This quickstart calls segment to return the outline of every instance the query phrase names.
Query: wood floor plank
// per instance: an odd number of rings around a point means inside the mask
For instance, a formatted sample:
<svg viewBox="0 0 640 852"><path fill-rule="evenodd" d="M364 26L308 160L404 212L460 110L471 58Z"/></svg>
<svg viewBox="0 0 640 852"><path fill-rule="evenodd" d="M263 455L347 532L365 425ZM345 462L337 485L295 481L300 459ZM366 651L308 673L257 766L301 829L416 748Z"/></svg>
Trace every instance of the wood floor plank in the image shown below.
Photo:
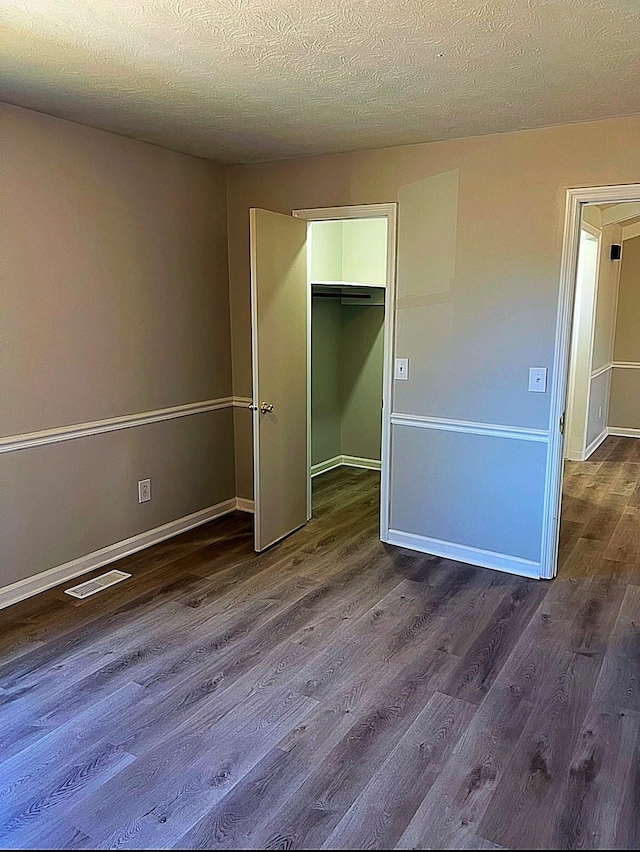
<svg viewBox="0 0 640 852"><path fill-rule="evenodd" d="M10 783L0 787L0 817L2 845L12 848L51 848L49 840L46 844L39 843L40 835L49 833L63 811L62 823L69 828L64 814L78 801L101 787L111 777L135 760L134 756L104 736L104 728L131 711L143 690L135 684L129 684L108 699L95 705L90 709L11 757L2 760L0 767L0 779L10 779ZM69 832L65 829L64 843L70 840ZM81 837L74 834L76 844L81 842Z"/></svg>
<svg viewBox="0 0 640 852"><path fill-rule="evenodd" d="M58 818L49 820L47 826L39 831L34 831L29 840L29 845L37 849L62 850L89 850L97 848L90 837L76 828L63 818ZM24 839L16 846L12 846L10 841L6 848L24 848Z"/></svg>
<svg viewBox="0 0 640 852"><path fill-rule="evenodd" d="M560 528L559 549L559 562L565 565L580 537L585 524L582 521L578 520L573 521L566 517L564 510L563 511Z"/></svg>
<svg viewBox="0 0 640 852"><path fill-rule="evenodd" d="M165 848L173 844L189 829L282 738L283 734L294 727L316 705L315 701L293 692L285 686L276 696L271 692L244 706L233 718L226 716L221 720L200 717L196 725L175 731L102 786L101 790L69 812L69 819L100 846L137 849L141 842L149 848ZM127 819L122 819L122 811L127 812Z"/></svg>
<svg viewBox="0 0 640 852"><path fill-rule="evenodd" d="M124 595L125 604L111 614L106 600L101 609L96 603L96 610L83 618L76 617L71 629L63 630L54 638L47 642L45 649L36 648L33 653L24 654L19 659L6 662L0 666L0 681L8 691L15 686L23 687L33 681L41 683L42 667L48 662L55 660L58 665L71 659L77 654L87 654L87 626L91 625L94 642L104 638L106 644L115 636L119 625L129 634L142 620L156 620L159 626L163 622L156 612L188 585L197 582L197 578L189 574L179 575L168 580L164 566L149 584L149 578L140 578L138 583L127 581L119 586L115 586L114 597ZM136 596L143 584L147 587L141 601ZM71 604L70 612L78 612ZM181 611L180 606L173 611Z"/></svg>
<svg viewBox="0 0 640 852"><path fill-rule="evenodd" d="M276 747L271 750L221 801L207 812L175 845L175 849L245 849L253 831L268 820L272 813L281 804L281 798L291 786L295 789L311 771L308 764L303 761L297 753L292 757L291 753Z"/></svg>
<svg viewBox="0 0 640 852"><path fill-rule="evenodd" d="M0 809L0 818L2 825L2 843L13 842L20 848L30 843L30 836L36 827L40 831L50 812L66 807L71 807L77 798L103 788L110 778L118 775L122 769L135 761L134 757L116 746L103 742L91 745L77 753L73 762L68 765L63 759L48 763L45 778L40 764L37 780L29 782L27 801L14 795L4 796Z"/></svg>
<svg viewBox="0 0 640 852"><path fill-rule="evenodd" d="M456 594L439 604L435 613L436 621L432 629L434 641L438 650L444 651L456 657L462 657L468 652L476 637L476 633L482 631L494 617L496 610L500 607L511 592L513 581L498 572L482 572L471 577L471 582L463 588L463 594ZM474 623L474 632L460 630L460 624ZM443 583L436 583L435 588L441 588Z"/></svg>
<svg viewBox="0 0 640 852"><path fill-rule="evenodd" d="M510 594L494 612L488 623L476 638L453 672L450 680L442 690L455 697L476 704L480 704L488 692L536 609L548 591L539 582L524 579L518 583Z"/></svg>
<svg viewBox="0 0 640 852"><path fill-rule="evenodd" d="M178 844L178 848L247 848L255 834L263 827L277 810L296 793L317 767L350 732L358 718L368 718L374 714L380 705L388 701L388 684L383 678L353 677L341 687L336 686L326 698L259 763L215 806L200 821ZM446 655L438 655L436 662L440 665L434 671L433 689L437 686L439 672L446 669Z"/></svg>
<svg viewBox="0 0 640 852"><path fill-rule="evenodd" d="M595 563L602 563L606 546L606 542L581 536L575 543L570 552L562 554L564 558L559 564L558 578L562 580L570 578L583 579L587 581L593 576ZM611 571L611 566L607 564L606 569L607 573ZM618 522L616 517L613 522Z"/></svg>
<svg viewBox="0 0 640 852"><path fill-rule="evenodd" d="M620 788L618 792L622 799L622 805L618 814L618 818L615 828L615 838L611 848L625 850L640 849L640 821L638 817L638 803L640 799L640 735L636 740L636 745L631 757L630 765L631 769L627 783Z"/></svg>
<svg viewBox="0 0 640 852"><path fill-rule="evenodd" d="M617 474L612 482L611 488L612 494L617 494L625 498L627 505L629 504L629 500L633 498L637 485L640 480L640 470L638 460L632 462L627 460L618 464L618 469Z"/></svg>
<svg viewBox="0 0 640 852"><path fill-rule="evenodd" d="M83 708L108 695L135 678L140 681L154 673L166 683L167 678L161 675L176 671L176 657L183 660L186 652L181 648L179 639L183 635L188 621L176 624L166 619L161 623L168 633L155 637L153 630L138 634L138 640L128 644L118 653L98 648L89 667L80 660L79 669L81 676L75 686L70 676L72 663L60 664L58 672L66 674L67 680L62 680L63 694L54 692L36 703L40 715L37 723L50 727L61 723ZM249 634L252 627L262 619L266 622L274 613L275 604L258 600L251 609L231 614L226 622L217 620L208 627L209 635L202 638L197 647L203 655L207 649L213 653L239 642ZM10 741L12 750L19 746L24 726L24 699L19 689L17 693L9 692L4 707L5 727L0 737L3 742ZM32 700L48 687L46 683L39 688L36 680L28 689L28 697ZM198 656L191 645L187 657ZM14 706L8 703L17 697ZM204 619L201 611L198 618Z"/></svg>
<svg viewBox="0 0 640 852"><path fill-rule="evenodd" d="M469 849L476 842L481 821L537 701L543 693L547 681L558 676L571 661L571 655L551 639L538 642L528 641L516 649L498 676L488 696L480 706L443 769L396 846L401 849L429 848L436 849Z"/></svg>
<svg viewBox="0 0 640 852"><path fill-rule="evenodd" d="M373 710L364 717L353 721L353 726L291 798L249 842L248 848L303 848L318 849L334 829L378 767L384 755L395 747L435 691L433 681L446 656L440 652L434 652L402 670L389 684L387 693Z"/></svg>
<svg viewBox="0 0 640 852"><path fill-rule="evenodd" d="M604 657L593 699L594 705L612 710L631 711L640 713L640 587L629 585L626 590Z"/></svg>
<svg viewBox="0 0 640 852"><path fill-rule="evenodd" d="M416 651L425 642L440 651L446 643L445 617L455 619L459 610L467 611L470 599L474 600L487 583L486 572L471 567L457 572L449 571L446 577L434 585L405 580L354 626L353 633L347 636L342 644L331 643L305 667L295 682L295 688L320 700L355 671L358 677L362 676L361 659L369 666L367 677L379 676L382 672L391 678L398 667L411 661ZM457 657L450 655L452 664L457 661ZM370 652L375 641L375 654ZM464 589L467 595L459 594Z"/></svg>
<svg viewBox="0 0 640 852"><path fill-rule="evenodd" d="M553 811L562 787L563 776L574 752L583 723L588 711L600 664L597 658L580 654L573 654L559 675L548 684L544 694L533 709L525 727L480 824L479 834L486 839L511 849L514 844L531 848L548 848L550 824L549 816Z"/></svg>
<svg viewBox="0 0 640 852"><path fill-rule="evenodd" d="M587 717L580 733L576 749L557 795L554 807L554 816L549 839L549 848L564 849L613 849L616 844L616 829L624 804L620 791L629 788L640 730L640 714L593 708Z"/></svg>
<svg viewBox="0 0 640 852"><path fill-rule="evenodd" d="M581 535L585 538L603 542L608 544L612 536L625 504L624 498L606 499L595 495L591 498L594 506L591 516L585 521L585 525Z"/></svg>
<svg viewBox="0 0 640 852"><path fill-rule="evenodd" d="M607 547L603 555L605 559L614 561L635 563L640 556L640 509L633 508L627 506L621 513Z"/></svg>
<svg viewBox="0 0 640 852"><path fill-rule="evenodd" d="M616 436L609 436L597 449L590 457L589 461L594 462L600 462L606 460L610 457L613 450L614 450L623 438Z"/></svg>
<svg viewBox="0 0 640 852"><path fill-rule="evenodd" d="M554 583L540 608L540 613L550 619L548 628L553 629L556 622L555 637L568 649L575 653L598 655L602 656L609 646L612 631L616 622L627 589L626 576L613 572L600 574L596 572L582 582L577 582L573 579ZM596 569L600 568L600 563L596 562Z"/></svg>
<svg viewBox="0 0 640 852"><path fill-rule="evenodd" d="M392 752L322 846L326 849L362 848L390 849L394 847L429 790L435 782L459 738L471 721L476 711L476 706L437 692L430 700Z"/></svg>
<svg viewBox="0 0 640 852"><path fill-rule="evenodd" d="M616 442L607 440L603 443L610 444L610 449L605 460L612 462L633 460L637 443L636 439L625 437L618 437Z"/></svg>

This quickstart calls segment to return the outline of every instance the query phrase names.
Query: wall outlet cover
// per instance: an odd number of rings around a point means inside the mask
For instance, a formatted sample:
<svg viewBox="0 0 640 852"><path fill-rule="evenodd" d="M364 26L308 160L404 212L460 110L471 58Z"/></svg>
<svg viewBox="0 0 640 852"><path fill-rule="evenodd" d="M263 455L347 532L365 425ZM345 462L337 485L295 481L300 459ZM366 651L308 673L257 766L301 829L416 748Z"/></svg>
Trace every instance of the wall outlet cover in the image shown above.
<svg viewBox="0 0 640 852"><path fill-rule="evenodd" d="M138 482L138 502L141 503L146 502L151 500L151 486L150 479L146 479Z"/></svg>

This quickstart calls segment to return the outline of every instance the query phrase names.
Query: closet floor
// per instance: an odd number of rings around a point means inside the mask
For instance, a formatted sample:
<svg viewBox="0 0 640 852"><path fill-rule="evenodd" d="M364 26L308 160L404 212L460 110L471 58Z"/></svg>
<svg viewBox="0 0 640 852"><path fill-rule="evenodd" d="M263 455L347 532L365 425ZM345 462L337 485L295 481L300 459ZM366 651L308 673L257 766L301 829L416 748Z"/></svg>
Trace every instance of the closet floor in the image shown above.
<svg viewBox="0 0 640 852"><path fill-rule="evenodd" d="M640 569L636 562L617 562L598 551L595 519L582 529L583 566L593 558L598 570L570 570L553 583L537 582L386 546L378 541L378 474L342 468L314 480L314 517L306 528L260 556L252 552L251 516L234 514L130 557L113 566L133 573L130 579L80 603L54 589L0 613L0 848L285 848L289 849L395 848L639 848L640 723Z"/></svg>

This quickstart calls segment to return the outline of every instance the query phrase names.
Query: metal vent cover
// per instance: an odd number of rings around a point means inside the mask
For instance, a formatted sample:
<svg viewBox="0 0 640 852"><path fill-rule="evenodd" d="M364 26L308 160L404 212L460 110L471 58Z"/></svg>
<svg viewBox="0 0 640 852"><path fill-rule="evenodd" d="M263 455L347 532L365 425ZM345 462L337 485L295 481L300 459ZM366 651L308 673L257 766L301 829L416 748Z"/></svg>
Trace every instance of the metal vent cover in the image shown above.
<svg viewBox="0 0 640 852"><path fill-rule="evenodd" d="M75 586L64 591L64 593L79 599L83 599L88 597L128 578L132 575L115 569L98 577Z"/></svg>

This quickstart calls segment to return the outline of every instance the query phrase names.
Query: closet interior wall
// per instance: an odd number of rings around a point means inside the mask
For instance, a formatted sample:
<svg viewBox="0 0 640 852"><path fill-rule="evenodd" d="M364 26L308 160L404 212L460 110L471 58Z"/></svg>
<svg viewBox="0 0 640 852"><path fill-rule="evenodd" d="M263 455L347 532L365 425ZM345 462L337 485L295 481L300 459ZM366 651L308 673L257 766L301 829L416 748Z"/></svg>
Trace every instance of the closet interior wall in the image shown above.
<svg viewBox="0 0 640 852"><path fill-rule="evenodd" d="M311 231L310 285L321 283L320 294L312 297L312 370L311 385L312 407L312 467L347 457L378 464L381 457L381 440L384 316L384 287L386 275L386 219L313 222ZM357 288L338 287L340 281L362 285Z"/></svg>

